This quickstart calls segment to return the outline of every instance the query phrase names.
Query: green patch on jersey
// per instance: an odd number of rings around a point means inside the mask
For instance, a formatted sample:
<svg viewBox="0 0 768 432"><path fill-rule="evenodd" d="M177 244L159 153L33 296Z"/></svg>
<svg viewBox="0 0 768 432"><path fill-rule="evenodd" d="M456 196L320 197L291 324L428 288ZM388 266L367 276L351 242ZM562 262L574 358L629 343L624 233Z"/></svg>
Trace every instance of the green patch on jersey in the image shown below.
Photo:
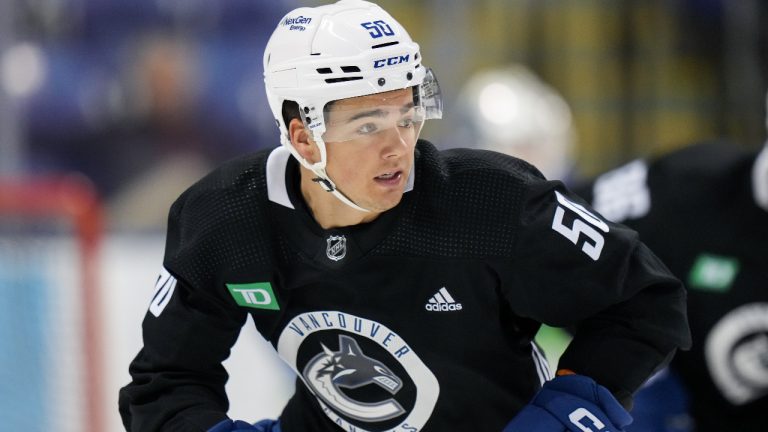
<svg viewBox="0 0 768 432"><path fill-rule="evenodd" d="M258 283L236 284L226 284L227 288L237 304L241 306L259 309L280 310L277 299L269 282L256 282Z"/></svg>
<svg viewBox="0 0 768 432"><path fill-rule="evenodd" d="M688 283L690 288L718 292L725 292L730 289L735 278L738 273L740 265L736 258L707 254L700 254L694 263L689 274Z"/></svg>

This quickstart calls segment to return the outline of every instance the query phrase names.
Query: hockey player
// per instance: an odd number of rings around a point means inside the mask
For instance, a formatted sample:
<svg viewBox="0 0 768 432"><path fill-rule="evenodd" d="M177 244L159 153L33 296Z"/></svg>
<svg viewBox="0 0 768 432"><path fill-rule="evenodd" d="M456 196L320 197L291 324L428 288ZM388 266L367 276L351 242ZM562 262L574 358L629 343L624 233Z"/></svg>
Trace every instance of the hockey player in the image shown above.
<svg viewBox="0 0 768 432"><path fill-rule="evenodd" d="M509 156L481 150L439 150L418 137L423 122L442 115L441 93L433 72L423 65L420 50L398 22L376 5L357 0L345 0L332 5L294 10L279 22L265 50L265 81L269 101L280 131L282 147L245 156L226 164L184 192L171 207L163 272L143 323L144 346L130 366L133 381L121 390L119 405L125 428L132 431L506 431L510 432L620 430L632 420L627 411L634 391L680 347L689 346L683 287L629 229L603 220L559 182L547 182L533 166ZM255 424L227 419L226 373L222 365L248 316L297 375L296 391L278 419ZM532 339L541 324L578 327L554 380Z"/></svg>
<svg viewBox="0 0 768 432"><path fill-rule="evenodd" d="M732 144L721 142L710 142L690 146L651 161L637 160L604 174L585 187L582 194L606 218L629 225L640 233L641 237L685 284L688 290L688 310L693 342L693 350L679 353L666 371L640 392L637 407L637 424L630 429L637 432L720 431L756 432L766 430L766 413L768 409L768 268L768 142L761 151L748 152Z"/></svg>
<svg viewBox="0 0 768 432"><path fill-rule="evenodd" d="M462 87L455 102L453 132L447 141L450 147L477 148L496 151L517 157L535 166L549 180L560 180L567 184L577 176L574 170L573 156L576 148L576 141L571 108L560 93L523 64L512 63L503 66L483 69L472 75Z"/></svg>

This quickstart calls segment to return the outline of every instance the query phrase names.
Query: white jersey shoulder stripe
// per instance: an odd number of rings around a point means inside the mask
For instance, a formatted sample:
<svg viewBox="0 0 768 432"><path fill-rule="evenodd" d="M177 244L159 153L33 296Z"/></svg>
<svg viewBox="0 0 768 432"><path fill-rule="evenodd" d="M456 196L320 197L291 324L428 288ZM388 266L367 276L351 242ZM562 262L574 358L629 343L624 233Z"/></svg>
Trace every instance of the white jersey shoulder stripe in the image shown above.
<svg viewBox="0 0 768 432"><path fill-rule="evenodd" d="M294 209L294 205L290 201L285 180L286 174L286 170L288 161L291 156L290 151L286 148L282 146L276 148L269 154L266 165L266 177L269 200L288 208Z"/></svg>

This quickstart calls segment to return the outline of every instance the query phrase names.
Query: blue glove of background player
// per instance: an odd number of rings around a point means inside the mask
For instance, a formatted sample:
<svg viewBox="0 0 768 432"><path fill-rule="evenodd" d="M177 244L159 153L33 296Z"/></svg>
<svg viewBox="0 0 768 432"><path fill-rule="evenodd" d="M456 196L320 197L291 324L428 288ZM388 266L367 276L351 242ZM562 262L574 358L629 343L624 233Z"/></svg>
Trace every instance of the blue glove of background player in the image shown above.
<svg viewBox="0 0 768 432"><path fill-rule="evenodd" d="M262 420L253 425L244 421L238 420L235 421L229 419L219 422L206 432L282 432L278 421L274 420Z"/></svg>
<svg viewBox="0 0 768 432"><path fill-rule="evenodd" d="M606 388L599 385L591 378L581 375L564 375L547 382L528 405L521 410L505 428L502 432L596 432L601 431L622 432L624 427L632 422L632 417Z"/></svg>

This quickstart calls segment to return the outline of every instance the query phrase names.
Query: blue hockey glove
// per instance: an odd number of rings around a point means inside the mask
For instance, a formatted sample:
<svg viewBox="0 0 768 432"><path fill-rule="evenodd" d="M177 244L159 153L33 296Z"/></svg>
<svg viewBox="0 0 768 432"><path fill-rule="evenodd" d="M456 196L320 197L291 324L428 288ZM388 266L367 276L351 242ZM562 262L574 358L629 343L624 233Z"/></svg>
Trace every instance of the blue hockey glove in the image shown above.
<svg viewBox="0 0 768 432"><path fill-rule="evenodd" d="M282 432L278 421L274 420L262 420L253 425L244 421L238 420L234 421L229 419L221 421L206 432Z"/></svg>
<svg viewBox="0 0 768 432"><path fill-rule="evenodd" d="M588 377L580 375L565 375L546 382L531 402L519 412L502 432L622 432L624 427L632 422L632 417L607 389Z"/></svg>
<svg viewBox="0 0 768 432"><path fill-rule="evenodd" d="M259 430L249 423L239 420L234 421L229 419L221 421L207 431L208 432L255 432Z"/></svg>

